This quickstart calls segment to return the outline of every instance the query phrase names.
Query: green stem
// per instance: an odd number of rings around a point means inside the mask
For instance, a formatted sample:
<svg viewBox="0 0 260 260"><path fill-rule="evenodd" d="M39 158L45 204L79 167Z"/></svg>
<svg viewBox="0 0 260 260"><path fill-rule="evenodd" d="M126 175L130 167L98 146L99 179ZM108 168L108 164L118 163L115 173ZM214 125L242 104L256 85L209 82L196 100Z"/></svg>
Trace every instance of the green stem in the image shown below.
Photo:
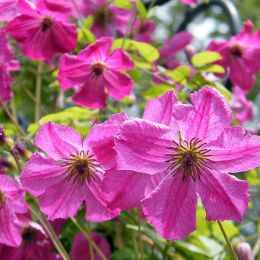
<svg viewBox="0 0 260 260"><path fill-rule="evenodd" d="M88 232L82 227L74 217L71 217L71 219L72 221L79 230L84 235L88 241L90 241L90 237ZM103 260L107 260L107 258L96 244L92 239L92 243L93 247L95 250L99 255L102 259Z"/></svg>
<svg viewBox="0 0 260 260"><path fill-rule="evenodd" d="M43 63L42 61L39 61L37 69L36 80L36 93L35 116L35 122L38 122L40 118L41 114L41 95L42 81Z"/></svg>
<svg viewBox="0 0 260 260"><path fill-rule="evenodd" d="M19 159L13 151L13 150L10 149L9 151L12 156L14 159L18 169L21 174L22 171L22 167L20 163Z"/></svg>
<svg viewBox="0 0 260 260"><path fill-rule="evenodd" d="M167 254L169 246L169 241L166 240L165 245L163 252L163 260L166 260L167 258Z"/></svg>
<svg viewBox="0 0 260 260"><path fill-rule="evenodd" d="M141 213L142 214L140 210L139 212L138 227L138 235L139 239L140 253L140 259L143 260L144 260L144 251L142 237L142 231L141 227L142 223L142 217Z"/></svg>
<svg viewBox="0 0 260 260"><path fill-rule="evenodd" d="M70 258L57 236L52 227L44 215L37 214L39 213L28 205L30 211L39 221L49 236L53 243L63 260L70 260Z"/></svg>
<svg viewBox="0 0 260 260"><path fill-rule="evenodd" d="M87 221L87 226L89 237L89 246L90 256L91 260L95 260L94 258L93 245L93 241L91 231L91 226L89 221Z"/></svg>
<svg viewBox="0 0 260 260"><path fill-rule="evenodd" d="M230 241L227 235L221 222L219 221L217 221L218 224L222 233L229 248L234 258L234 259L238 260L238 258Z"/></svg>
<svg viewBox="0 0 260 260"><path fill-rule="evenodd" d="M12 122L16 127L18 130L22 135L23 136L27 138L27 135L26 134L17 122L17 120L13 117L12 113L11 113L2 99L0 97L0 105L1 105L3 109L6 113Z"/></svg>

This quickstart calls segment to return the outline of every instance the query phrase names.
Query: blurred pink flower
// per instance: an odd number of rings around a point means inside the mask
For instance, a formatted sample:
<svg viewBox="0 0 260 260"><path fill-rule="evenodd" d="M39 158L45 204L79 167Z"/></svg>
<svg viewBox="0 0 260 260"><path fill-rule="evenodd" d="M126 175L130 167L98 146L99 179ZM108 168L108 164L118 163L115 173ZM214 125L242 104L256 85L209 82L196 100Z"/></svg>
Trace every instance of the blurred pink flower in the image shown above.
<svg viewBox="0 0 260 260"><path fill-rule="evenodd" d="M61 259L61 257L51 251L52 247L50 241L42 228L37 223L31 222L27 226L23 227L22 232L22 244L18 247L12 247L0 245L0 258L7 260L34 260L32 259L42 260Z"/></svg>
<svg viewBox="0 0 260 260"><path fill-rule="evenodd" d="M247 99L246 94L242 89L238 87L234 87L233 89L232 98L230 105L233 112L235 112L235 117L238 122L242 125L246 122L252 120L253 118L253 103Z"/></svg>
<svg viewBox="0 0 260 260"><path fill-rule="evenodd" d="M14 59L14 55L12 50L11 47L8 42L6 33L4 32L2 28L0 28L0 98L5 101L11 100L12 96L12 91L11 86L10 86L13 81L12 76L11 78L10 72L19 70L20 66L18 61Z"/></svg>
<svg viewBox="0 0 260 260"><path fill-rule="evenodd" d="M229 41L221 40L213 40L208 47L208 50L219 52L222 56L222 60L218 63L224 67L230 69L230 78L233 84L239 87L248 92L255 84L255 73L260 71L260 30L254 33L253 28L252 22L248 20L244 23L244 27L242 31L237 35L232 37Z"/></svg>
<svg viewBox="0 0 260 260"><path fill-rule="evenodd" d="M9 246L16 247L20 245L22 241L21 233L21 229L19 221L19 214L23 214L27 212L27 208L24 197L25 193L21 186L13 179L5 175L1 174L0 177L0 237L0 244L4 244Z"/></svg>
<svg viewBox="0 0 260 260"><path fill-rule="evenodd" d="M150 44L153 43L153 38L151 34L155 31L156 28L154 23L151 19L147 19L143 22L139 21L141 20L136 20L136 22L134 28L134 38L136 41L145 42Z"/></svg>
<svg viewBox="0 0 260 260"><path fill-rule="evenodd" d="M49 0L42 0L38 1L36 6L32 4L28 4L23 0L19 1L22 14L15 18L6 26L6 30L17 42L21 44L23 53L30 58L36 60L49 60L57 53L63 53L71 51L75 49L77 41L77 29L68 19L71 12L70 6L65 2Z"/></svg>
<svg viewBox="0 0 260 260"><path fill-rule="evenodd" d="M85 201L87 206L86 215L86 220L97 222L105 221L113 218L119 212L116 210L112 211L107 208L106 202L101 189L103 174L110 166L112 162L109 150L105 151L106 131L97 131L95 127L91 130L85 140L83 141L81 136L73 129L64 125L59 125L49 122L41 126L35 140L35 144L49 156L47 157L39 153L33 154L30 160L26 165L20 177L23 186L32 194L38 197L41 211L47 215L50 220L61 219L66 219L76 214L83 201Z"/></svg>
<svg viewBox="0 0 260 260"><path fill-rule="evenodd" d="M143 119L133 119L124 121L116 137L115 144L117 155L118 170L124 170L140 172L151 175L160 174L166 171L168 174L160 183L142 202L142 206L144 214L161 236L167 239L180 239L191 233L196 227L196 214L197 194L199 195L206 210L206 220L236 220L241 221L248 207L249 197L249 186L246 181L240 180L226 173L234 173L252 169L260 165L259 159L260 153L260 137L251 134L236 126L229 126L232 119L232 113L223 96L216 90L209 87L204 88L190 95L191 104L177 104L172 107L172 113L162 113L167 120L162 123L156 123Z"/></svg>
<svg viewBox="0 0 260 260"><path fill-rule="evenodd" d="M181 32L176 34L171 38L166 40L163 45L159 50L160 54L160 65L166 66L169 69L174 69L182 63L174 58L176 58L176 54L180 52L180 51L184 51L185 47L192 41L193 37L189 32Z"/></svg>
<svg viewBox="0 0 260 260"><path fill-rule="evenodd" d="M73 243L70 254L72 260L81 260L90 259L89 245L88 241L83 234L79 233L75 236ZM96 233L91 233L92 239L106 257L107 259L111 259L111 254L110 247L107 241L100 235ZM95 260L102 260L102 259L96 250L94 249L93 251Z"/></svg>
<svg viewBox="0 0 260 260"><path fill-rule="evenodd" d="M85 16L93 15L94 19L94 24L92 25L91 30L97 37L106 36L116 36L117 32L123 35L126 33L128 24L131 16L131 11L127 9L120 8L112 4L112 2L108 0L86 0L81 3L80 8L81 13Z"/></svg>
<svg viewBox="0 0 260 260"><path fill-rule="evenodd" d="M102 37L94 43L85 48L76 56L66 54L61 57L60 64L59 79L62 89L66 90L72 87L76 88L76 93L73 97L73 100L79 105L86 106L92 108L101 108L105 106L106 102L106 96L105 87L108 93L117 100L120 100L130 93L134 82L130 78L127 74L119 72L123 70L131 70L134 66L133 62L126 52L121 49L117 49L112 52L112 54L109 54L113 40L112 38Z"/></svg>

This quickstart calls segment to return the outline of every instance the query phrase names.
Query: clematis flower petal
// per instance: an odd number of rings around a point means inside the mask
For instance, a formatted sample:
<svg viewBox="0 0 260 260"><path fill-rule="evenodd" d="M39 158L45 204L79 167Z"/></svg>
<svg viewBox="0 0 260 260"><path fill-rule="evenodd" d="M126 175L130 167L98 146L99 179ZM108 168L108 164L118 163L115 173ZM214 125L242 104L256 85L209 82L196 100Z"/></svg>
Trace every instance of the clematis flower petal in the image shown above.
<svg viewBox="0 0 260 260"><path fill-rule="evenodd" d="M22 241L21 237L21 233L19 225L17 224L17 220L14 212L12 208L12 207L8 201L6 201L4 205L0 210L0 227L1 225L0 234L0 243L11 246L16 247L20 245Z"/></svg>
<svg viewBox="0 0 260 260"><path fill-rule="evenodd" d="M112 45L113 39L114 38L108 37L100 37L95 43L90 45L79 53L78 57L84 59L88 59L92 62L98 61L99 63L101 61L105 62L106 60Z"/></svg>
<svg viewBox="0 0 260 260"><path fill-rule="evenodd" d="M48 123L41 125L35 140L35 144L45 152L51 157L56 160L61 159L75 153L78 149L80 151L82 147L82 139L80 135L72 128L67 126L61 125L56 124L49 121ZM67 137L70 136L70 138Z"/></svg>
<svg viewBox="0 0 260 260"><path fill-rule="evenodd" d="M90 221L97 222L101 222L109 220L115 217L121 212L117 209L111 210L107 207L107 202L104 195L102 189L101 191L102 184L102 180L101 176L97 175L96 174L94 181L92 181L89 186L88 184L88 189L84 189L83 194L84 194L84 198L86 202L86 213L85 218Z"/></svg>
<svg viewBox="0 0 260 260"><path fill-rule="evenodd" d="M115 70L130 70L134 68L134 63L127 53L123 50L121 49L117 49L113 51L113 53L107 59L107 61L106 61L110 69Z"/></svg>
<svg viewBox="0 0 260 260"><path fill-rule="evenodd" d="M214 221L233 220L242 221L244 213L247 211L250 196L249 195L249 186L247 181L237 179L231 175L217 171L211 171L211 174L203 173L201 177L201 180L196 183L198 192L202 200L202 202L206 210L206 219L209 221Z"/></svg>
<svg viewBox="0 0 260 260"><path fill-rule="evenodd" d="M106 197L109 202L107 206L111 209L115 209L128 210L132 208L140 206L140 202L150 193L154 190L159 183L165 176L168 173L162 173L156 174L151 176L146 174L130 171L118 171L113 169L106 172L104 176L103 185L103 189L106 194Z"/></svg>
<svg viewBox="0 0 260 260"><path fill-rule="evenodd" d="M159 185L147 198L142 201L142 208L145 216L155 228L160 235L166 239L172 239L174 240L183 238L196 229L196 211L197 199L195 186L190 178L187 182L182 180L182 172L173 177L170 174L163 179Z"/></svg>
<svg viewBox="0 0 260 260"><path fill-rule="evenodd" d="M20 177L22 184L26 189L28 191L32 194L38 196L45 192L45 190L58 182L62 179L64 179L63 175L64 171L60 165L56 161L51 158L45 157L38 153L32 155L30 161L26 165Z"/></svg>
<svg viewBox="0 0 260 260"><path fill-rule="evenodd" d="M87 83L80 88L79 90L73 97L74 102L78 104L78 105L85 106L92 108L101 108L105 106L106 102L106 95L103 86L103 81L104 80L100 79L96 81L89 79Z"/></svg>
<svg viewBox="0 0 260 260"><path fill-rule="evenodd" d="M127 117L125 113L122 112L117 114L111 115L109 119L102 124L97 124L93 126L85 140L84 139L83 148L86 150L91 149L97 159L102 165L104 170L109 169L116 166L116 152L114 148L114 136L120 128L120 124L125 121Z"/></svg>
<svg viewBox="0 0 260 260"><path fill-rule="evenodd" d="M105 84L110 95L116 99L117 100L119 100L126 96L130 94L132 87L134 83L128 75L120 72L109 70L107 70L104 74Z"/></svg>
<svg viewBox="0 0 260 260"><path fill-rule="evenodd" d="M62 219L66 219L76 214L79 208L83 201L83 192L84 186L81 188L77 185L74 184L72 180L67 180L63 179L50 187L42 194L39 197L41 211L47 215L49 220L54 220L58 218Z"/></svg>
<svg viewBox="0 0 260 260"><path fill-rule="evenodd" d="M186 127L186 139L189 140L193 138L193 137L197 137L206 142L212 140L216 139L227 126L231 123L232 117L231 111L223 96L216 90L210 87L205 87L198 91L191 94L190 98L193 104L193 108L188 111L189 115L187 116Z"/></svg>
<svg viewBox="0 0 260 260"><path fill-rule="evenodd" d="M161 172L166 170L168 164L165 162L168 158L166 155L168 152L167 148L171 146L175 136L174 135L170 128L164 125L156 123L141 119L132 119L127 121L123 123L118 135L116 136L115 145L118 156L117 161L119 170L131 170L135 171L149 174L153 174Z"/></svg>
<svg viewBox="0 0 260 260"><path fill-rule="evenodd" d="M245 171L259 166L260 146L260 137L249 133L241 128L236 126L232 126L224 130L224 131L218 139L209 143L208 145L211 150L211 158L214 162L214 168L215 168L221 171L230 172L234 173L239 172Z"/></svg>
<svg viewBox="0 0 260 260"><path fill-rule="evenodd" d="M144 119L159 123L164 124L170 127L173 127L175 119L172 115L174 108L174 107L177 103L177 98L175 94L172 90L169 90L168 92L158 98L155 98L148 101L144 112Z"/></svg>

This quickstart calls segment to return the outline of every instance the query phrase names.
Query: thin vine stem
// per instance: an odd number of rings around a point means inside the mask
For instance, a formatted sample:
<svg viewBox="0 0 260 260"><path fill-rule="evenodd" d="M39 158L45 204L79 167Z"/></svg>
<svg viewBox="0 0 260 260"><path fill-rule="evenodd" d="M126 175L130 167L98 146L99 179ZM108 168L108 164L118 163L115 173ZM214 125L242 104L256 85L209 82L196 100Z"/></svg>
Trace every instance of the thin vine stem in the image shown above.
<svg viewBox="0 0 260 260"><path fill-rule="evenodd" d="M40 118L41 114L41 100L42 84L42 80L43 66L43 62L41 61L39 61L37 69L36 80L36 92L35 96L36 100L35 105L35 122L38 122Z"/></svg>
<svg viewBox="0 0 260 260"><path fill-rule="evenodd" d="M234 258L234 259L238 260L238 258L232 245L228 237L222 224L220 221L217 221L218 224L225 240Z"/></svg>
<svg viewBox="0 0 260 260"><path fill-rule="evenodd" d="M140 259L143 260L144 260L144 250L142 238L142 231L141 227L142 223L142 215L141 211L138 210L139 213L138 216L139 214L138 219L138 236L139 240L140 252Z"/></svg>
<svg viewBox="0 0 260 260"><path fill-rule="evenodd" d="M89 237L89 246L90 256L91 260L95 260L94 256L93 245L93 241L91 231L91 225L89 221L87 221L87 226Z"/></svg>
<svg viewBox="0 0 260 260"><path fill-rule="evenodd" d="M88 233L84 228L85 227L82 227L74 217L71 217L71 219L72 221L79 230L86 238L89 242L90 238L90 237ZM107 258L100 249L94 241L92 239L92 243L93 247L95 250L99 255L102 259L103 260L107 260Z"/></svg>
<svg viewBox="0 0 260 260"><path fill-rule="evenodd" d="M68 254L60 241L57 236L52 227L45 216L44 215L40 215L37 211L32 208L33 207L28 206L31 213L36 217L43 227L49 236L53 243L63 260L70 260L70 258Z"/></svg>

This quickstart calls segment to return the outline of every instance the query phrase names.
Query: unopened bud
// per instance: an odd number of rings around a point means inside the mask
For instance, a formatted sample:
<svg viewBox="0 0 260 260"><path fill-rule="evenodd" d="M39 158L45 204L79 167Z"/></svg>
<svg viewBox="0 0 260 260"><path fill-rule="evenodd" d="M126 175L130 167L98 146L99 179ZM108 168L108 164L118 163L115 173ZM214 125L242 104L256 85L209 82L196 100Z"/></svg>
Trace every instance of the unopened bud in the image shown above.
<svg viewBox="0 0 260 260"><path fill-rule="evenodd" d="M250 244L246 242L240 242L236 248L235 250L238 258L240 260L253 260L253 254Z"/></svg>
<svg viewBox="0 0 260 260"><path fill-rule="evenodd" d="M26 156L26 148L23 143L19 142L20 141L15 141L13 148L13 152L19 157L21 157L21 158Z"/></svg>

